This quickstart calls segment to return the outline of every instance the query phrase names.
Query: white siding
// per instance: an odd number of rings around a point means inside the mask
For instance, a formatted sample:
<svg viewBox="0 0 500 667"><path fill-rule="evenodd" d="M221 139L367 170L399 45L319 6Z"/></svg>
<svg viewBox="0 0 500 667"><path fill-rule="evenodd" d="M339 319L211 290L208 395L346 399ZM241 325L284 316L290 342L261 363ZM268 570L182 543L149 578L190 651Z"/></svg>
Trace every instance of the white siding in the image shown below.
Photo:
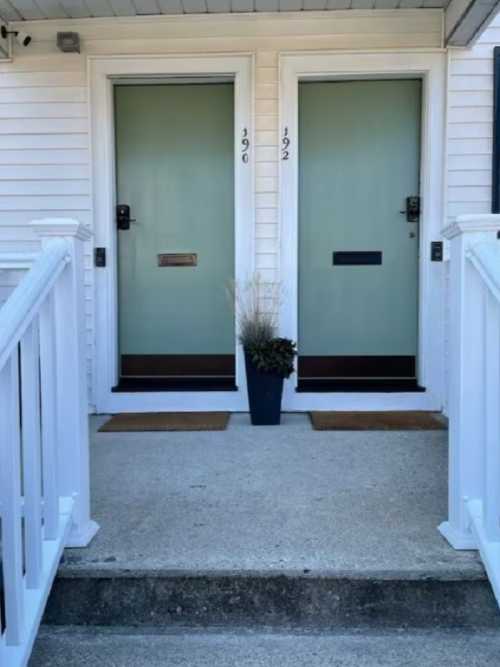
<svg viewBox="0 0 500 667"><path fill-rule="evenodd" d="M98 21L46 21L24 24L22 29L33 35L33 43L26 49L17 49L13 64L0 64L0 251L31 249L35 242L27 228L30 219L43 216L72 216L92 225L87 98L86 56L90 54L256 52L255 106L256 208L256 264L264 280L272 283L279 279L278 182L278 59L280 51L332 49L439 47L441 43L441 11L406 11L384 12L357 11L277 16L223 16L118 19ZM90 246L87 258L87 334L89 375L92 369L94 345L93 310L93 276ZM57 30L74 30L80 33L83 49L81 55L59 53L55 46ZM488 122L474 130L483 133L473 139L488 146ZM454 131L464 133L464 121L459 121ZM478 196L486 196L478 184Z"/></svg>
<svg viewBox="0 0 500 667"><path fill-rule="evenodd" d="M447 216L449 220L460 214L489 213L491 208L492 131L493 127L493 48L500 43L500 15L493 20L491 25L471 49L450 49L448 60L447 158ZM446 308L447 328L448 326L448 308Z"/></svg>
<svg viewBox="0 0 500 667"><path fill-rule="evenodd" d="M490 27L486 30L472 49L452 49L449 54L448 89L448 155L447 159L448 217L470 213L489 213L491 209L491 180L493 113L493 47L500 44L500 16L495 18Z"/></svg>
<svg viewBox="0 0 500 667"><path fill-rule="evenodd" d="M5 302L12 290L17 284L24 273L25 272L20 270L6 269L0 269L0 308L4 302Z"/></svg>

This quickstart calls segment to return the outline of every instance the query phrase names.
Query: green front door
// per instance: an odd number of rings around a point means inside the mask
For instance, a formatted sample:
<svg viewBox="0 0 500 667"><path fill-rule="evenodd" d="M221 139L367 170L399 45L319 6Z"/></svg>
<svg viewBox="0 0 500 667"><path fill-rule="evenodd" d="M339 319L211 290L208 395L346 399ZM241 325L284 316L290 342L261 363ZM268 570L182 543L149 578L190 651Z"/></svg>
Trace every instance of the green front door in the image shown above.
<svg viewBox="0 0 500 667"><path fill-rule="evenodd" d="M352 388L416 388L416 367L418 316L418 222L408 222L405 212L406 198L419 196L421 85L420 80L371 80L361 81L300 83L299 95L299 385L305 389Z"/></svg>
<svg viewBox="0 0 500 667"><path fill-rule="evenodd" d="M130 229L118 229L118 296L121 387L156 385L163 388L223 388L234 383L234 364L235 342L233 310L227 298L227 286L234 278L234 93L232 83L208 84L117 85L115 89L117 204L130 206Z"/></svg>

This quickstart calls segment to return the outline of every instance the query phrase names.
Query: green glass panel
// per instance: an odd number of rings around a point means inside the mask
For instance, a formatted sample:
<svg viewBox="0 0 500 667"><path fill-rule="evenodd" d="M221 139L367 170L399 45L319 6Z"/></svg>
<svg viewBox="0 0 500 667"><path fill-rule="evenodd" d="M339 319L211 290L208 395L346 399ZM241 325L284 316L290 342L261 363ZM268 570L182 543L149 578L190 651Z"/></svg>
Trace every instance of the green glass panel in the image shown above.
<svg viewBox="0 0 500 667"><path fill-rule="evenodd" d="M124 85L115 87L117 174L117 203L130 205L132 218L137 219L127 231L118 231L119 267L119 334L121 354L234 354L234 316L226 295L227 285L234 277L234 95L233 84L202 84ZM197 253L197 267L158 267L158 253Z"/></svg>
<svg viewBox="0 0 500 667"><path fill-rule="evenodd" d="M421 97L421 82L416 80L363 81L301 83L299 91L299 347L301 355L335 356L390 355L417 355L418 223L408 223L401 213L407 196L419 194L419 160ZM384 260L381 266L334 266L332 260L333 251L382 251Z"/></svg>

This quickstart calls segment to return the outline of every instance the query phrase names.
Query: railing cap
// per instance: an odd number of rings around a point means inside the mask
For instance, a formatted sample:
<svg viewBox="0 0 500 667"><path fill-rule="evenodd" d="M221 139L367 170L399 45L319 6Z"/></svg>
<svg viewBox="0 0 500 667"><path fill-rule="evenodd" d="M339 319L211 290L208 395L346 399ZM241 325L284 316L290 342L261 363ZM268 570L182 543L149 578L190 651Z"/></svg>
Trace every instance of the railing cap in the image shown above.
<svg viewBox="0 0 500 667"><path fill-rule="evenodd" d="M49 237L62 237L66 238L71 237L84 241L88 240L92 237L92 232L90 228L79 221L71 218L47 218L32 221L31 226L40 238Z"/></svg>
<svg viewBox="0 0 500 667"><path fill-rule="evenodd" d="M500 230L500 214L473 214L457 216L454 221L443 229L442 234L446 239L451 239L462 234L482 232L495 232Z"/></svg>
<svg viewBox="0 0 500 667"><path fill-rule="evenodd" d="M32 267L24 276L0 310L0 370L1 370L25 331L38 313L37 309L45 296L55 283L68 261L70 249L70 242L66 239L61 238L57 239L52 238L45 248L39 255Z"/></svg>

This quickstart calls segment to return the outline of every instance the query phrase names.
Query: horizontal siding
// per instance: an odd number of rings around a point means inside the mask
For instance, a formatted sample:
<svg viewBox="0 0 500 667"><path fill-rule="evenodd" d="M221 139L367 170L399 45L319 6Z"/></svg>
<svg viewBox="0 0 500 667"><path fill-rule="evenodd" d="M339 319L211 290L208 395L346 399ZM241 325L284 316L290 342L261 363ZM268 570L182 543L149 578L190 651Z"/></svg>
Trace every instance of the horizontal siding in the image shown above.
<svg viewBox="0 0 500 667"><path fill-rule="evenodd" d="M448 58L447 129L447 215L450 220L458 215L490 213L491 208L491 174L492 152L493 110L493 47L500 43L500 18L496 18L473 48L451 50ZM449 341L449 310L446 306L446 336ZM446 376L449 377L448 356L445 362ZM448 266L446 266L447 291L449 285Z"/></svg>
<svg viewBox="0 0 500 667"><path fill-rule="evenodd" d="M288 15L278 17L242 16L147 18L105 21L47 21L22 25L34 38L28 49L17 49L13 64L0 64L0 250L12 250L34 242L28 224L35 217L70 216L92 225L86 58L89 54L204 53L252 52L256 54L255 91L255 139L256 265L264 282L272 285L279 281L278 170L279 141L278 120L279 75L279 51L416 47L420 48L439 47L441 40L441 15L438 11L401 12L344 12ZM86 256L86 291L87 353L90 380L94 354L94 329L93 276L90 246ZM58 30L74 30L80 33L84 51L81 55L59 53L54 46ZM273 300L265 300L264 305L272 308Z"/></svg>
<svg viewBox="0 0 500 667"><path fill-rule="evenodd" d="M0 269L0 308L7 299L24 274L26 272L22 270L12 269Z"/></svg>
<svg viewBox="0 0 500 667"><path fill-rule="evenodd" d="M448 70L448 138L447 175L448 185L447 198L449 219L461 214L476 213L489 213L491 209L491 174L493 119L493 48L500 43L500 17L496 17L477 43L472 49L457 49L450 52Z"/></svg>
<svg viewBox="0 0 500 667"><path fill-rule="evenodd" d="M48 119L87 118L87 107L85 103L44 102L42 103L12 102L6 102L3 98L0 102L0 119L11 119Z"/></svg>
<svg viewBox="0 0 500 667"><path fill-rule="evenodd" d="M66 60L53 54L48 58L40 58L26 52L26 58L17 56L13 64L0 66L0 251L14 251L37 247L28 225L36 217L74 217L88 224L92 224L89 142L88 129L87 84L84 58ZM85 263L86 302L85 307L87 371L91 382L94 350L94 322L92 250L89 244L86 252ZM1 272L0 277L0 297L8 294L17 280L22 276L22 272Z"/></svg>

